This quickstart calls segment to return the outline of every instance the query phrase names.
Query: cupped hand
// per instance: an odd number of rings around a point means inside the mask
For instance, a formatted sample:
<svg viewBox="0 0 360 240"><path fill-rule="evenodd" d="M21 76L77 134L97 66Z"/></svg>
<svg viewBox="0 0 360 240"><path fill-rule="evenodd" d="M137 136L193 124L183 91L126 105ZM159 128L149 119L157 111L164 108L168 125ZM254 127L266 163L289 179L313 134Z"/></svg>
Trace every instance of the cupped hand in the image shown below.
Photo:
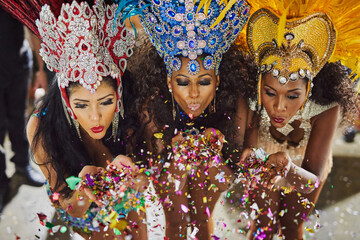
<svg viewBox="0 0 360 240"><path fill-rule="evenodd" d="M87 174L92 175L94 175L102 169L104 168L100 167L99 167L91 165L87 165L83 167L78 176L79 177L84 179ZM97 205L101 207L103 205L96 197L91 189L85 187L81 187L79 191L83 191L89 199L93 200Z"/></svg>
<svg viewBox="0 0 360 240"><path fill-rule="evenodd" d="M225 138L224 134L223 134L218 130L214 128L208 128L203 131L203 134L206 138L208 142L213 143L211 142L216 142L216 149L219 151L221 151L224 143L225 142Z"/></svg>
<svg viewBox="0 0 360 240"><path fill-rule="evenodd" d="M262 174L262 178L264 186L270 189L271 189L278 180L285 175L285 172L289 170L289 164L291 164L291 160L288 154L284 152L276 152L278 153L270 154L268 158L264 165L264 166L267 170Z"/></svg>

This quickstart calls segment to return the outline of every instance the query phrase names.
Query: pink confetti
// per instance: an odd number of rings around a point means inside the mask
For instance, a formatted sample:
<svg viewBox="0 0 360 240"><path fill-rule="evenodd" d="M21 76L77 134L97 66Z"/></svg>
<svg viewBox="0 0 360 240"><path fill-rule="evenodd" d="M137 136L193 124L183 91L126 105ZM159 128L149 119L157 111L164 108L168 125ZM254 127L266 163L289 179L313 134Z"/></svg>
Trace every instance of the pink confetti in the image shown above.
<svg viewBox="0 0 360 240"><path fill-rule="evenodd" d="M184 206L186 205L181 204L181 208L183 212L187 213L189 211L188 207Z"/></svg>
<svg viewBox="0 0 360 240"><path fill-rule="evenodd" d="M205 211L208 216L209 218L210 216L210 211L208 207L207 206Z"/></svg>

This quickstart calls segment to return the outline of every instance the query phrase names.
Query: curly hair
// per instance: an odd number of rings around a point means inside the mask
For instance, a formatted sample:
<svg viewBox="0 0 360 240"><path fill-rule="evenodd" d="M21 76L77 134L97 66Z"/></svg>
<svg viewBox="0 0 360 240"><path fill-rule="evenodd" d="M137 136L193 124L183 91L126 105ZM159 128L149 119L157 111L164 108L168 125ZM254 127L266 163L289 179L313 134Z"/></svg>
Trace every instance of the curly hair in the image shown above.
<svg viewBox="0 0 360 240"><path fill-rule="evenodd" d="M179 129L179 122L173 120L172 111L173 106L172 97L167 87L166 81L167 77L167 73L165 64L163 60L158 54L155 48L151 45L149 41L145 41L141 47L134 50L134 55L129 61L128 68L132 73L134 81L134 91L137 95L134 103L133 114L140 116L140 121L146 119L140 126L141 126L135 135L137 148L145 148L143 136L147 135L146 130L148 124L154 123L157 130L164 132L163 139L165 146L169 146L175 129ZM219 68L220 83L218 91L216 93L216 113L209 113L206 117L199 120L200 127L212 127L218 129L225 135L226 139L233 139L236 132L234 120L237 110L237 102L239 98L246 96L245 92L248 88L242 82L251 82L250 78L256 75L256 67L251 58L240 51L233 47L224 56ZM243 146L223 146L223 153L225 158L232 154L234 148L240 149ZM152 146L156 146L154 136L150 133L152 136ZM238 78L242 78L241 82Z"/></svg>
<svg viewBox="0 0 360 240"><path fill-rule="evenodd" d="M348 69L339 62L332 63L326 63L324 66L313 80L314 85L312 89L312 95L308 98L321 105L327 105L335 102L338 103L341 108L343 117L347 118L349 120L355 116L357 112L355 101L356 101L355 95L355 91L352 85L352 82L349 77ZM248 98L256 101L258 92L257 85L257 79L249 78L250 82L244 83L248 89L245 91L247 99ZM303 78L307 81L309 79Z"/></svg>

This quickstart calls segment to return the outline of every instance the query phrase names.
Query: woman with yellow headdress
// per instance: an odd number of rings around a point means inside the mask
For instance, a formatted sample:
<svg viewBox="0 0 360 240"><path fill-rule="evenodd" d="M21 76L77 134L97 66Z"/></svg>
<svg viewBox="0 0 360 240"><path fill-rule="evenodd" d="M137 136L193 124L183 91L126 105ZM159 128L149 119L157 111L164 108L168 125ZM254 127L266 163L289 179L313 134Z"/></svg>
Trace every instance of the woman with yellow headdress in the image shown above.
<svg viewBox="0 0 360 240"><path fill-rule="evenodd" d="M277 231L287 239L303 239L303 223L311 212L332 166L331 144L340 118L353 113L355 96L348 73L348 69L358 72L359 65L356 59L360 54L360 21L359 17L360 3L356 1L342 1L338 0L322 1L294 0L268 1L249 0L253 13L247 25L246 43L258 66L258 82L254 84L253 94L250 98L249 105L254 117L247 132L246 145L260 147L270 154L263 165L262 171L255 187L248 190L254 208L258 210L251 229L251 239L271 239ZM249 156L253 155L253 151L248 149L243 152L240 163L243 167L249 165ZM240 36L238 43L242 43Z"/></svg>

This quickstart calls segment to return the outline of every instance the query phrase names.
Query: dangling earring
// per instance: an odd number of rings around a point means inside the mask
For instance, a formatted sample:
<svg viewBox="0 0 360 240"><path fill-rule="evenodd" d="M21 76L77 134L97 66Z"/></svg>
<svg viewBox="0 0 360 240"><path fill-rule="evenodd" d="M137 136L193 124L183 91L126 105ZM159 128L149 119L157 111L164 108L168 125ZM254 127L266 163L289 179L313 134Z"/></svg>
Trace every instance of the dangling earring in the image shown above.
<svg viewBox="0 0 360 240"><path fill-rule="evenodd" d="M116 111L115 113L112 121L112 133L113 141L116 142L117 133L118 129L119 121L119 115Z"/></svg>
<svg viewBox="0 0 360 240"><path fill-rule="evenodd" d="M304 102L300 110L302 112L306 103L308 100L310 98L313 85L312 80L309 80L307 84L307 88L306 97Z"/></svg>
<svg viewBox="0 0 360 240"><path fill-rule="evenodd" d="M82 141L82 139L80 133L79 122L77 120L73 119L72 118L72 122L76 130L78 136L81 141Z"/></svg>
<svg viewBox="0 0 360 240"><path fill-rule="evenodd" d="M172 111L173 119L175 122L176 114L174 103L174 97L172 91L173 90L169 88L169 92L171 93L172 99Z"/></svg>
<svg viewBox="0 0 360 240"><path fill-rule="evenodd" d="M257 88L258 92L258 106L260 107L262 103L261 100L261 82L262 78L260 73L259 75L258 78L258 90Z"/></svg>
<svg viewBox="0 0 360 240"><path fill-rule="evenodd" d="M217 93L215 92L213 100L213 105L212 103L211 111L212 113L216 113L216 94ZM216 87L216 91L218 90L218 87Z"/></svg>

